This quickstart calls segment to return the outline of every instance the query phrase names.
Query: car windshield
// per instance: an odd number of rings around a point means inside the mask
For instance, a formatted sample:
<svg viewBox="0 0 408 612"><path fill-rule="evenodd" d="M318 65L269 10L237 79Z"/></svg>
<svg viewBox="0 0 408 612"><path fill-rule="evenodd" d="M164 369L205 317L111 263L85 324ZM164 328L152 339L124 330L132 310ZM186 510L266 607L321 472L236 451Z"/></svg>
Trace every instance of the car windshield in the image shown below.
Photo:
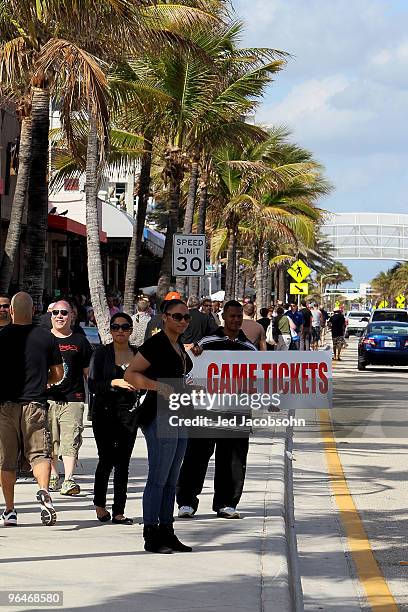
<svg viewBox="0 0 408 612"><path fill-rule="evenodd" d="M360 319L364 317L369 317L371 313L367 312L351 312L348 314L348 318L353 318Z"/></svg>
<svg viewBox="0 0 408 612"><path fill-rule="evenodd" d="M406 311L396 312L389 312L391 311L386 312L376 311L373 315L373 321L393 321L408 322L408 314Z"/></svg>
<svg viewBox="0 0 408 612"><path fill-rule="evenodd" d="M367 334L375 334L396 335L408 335L408 325L397 325L399 324L385 325L378 324L374 325L370 325Z"/></svg>

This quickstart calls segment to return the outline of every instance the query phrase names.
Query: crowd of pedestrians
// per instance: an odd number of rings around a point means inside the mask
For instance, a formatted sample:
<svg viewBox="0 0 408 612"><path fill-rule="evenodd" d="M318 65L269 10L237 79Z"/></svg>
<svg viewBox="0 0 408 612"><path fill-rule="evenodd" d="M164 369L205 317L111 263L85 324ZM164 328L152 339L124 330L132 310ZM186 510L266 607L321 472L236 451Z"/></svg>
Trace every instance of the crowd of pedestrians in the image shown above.
<svg viewBox="0 0 408 612"><path fill-rule="evenodd" d="M0 296L0 352L7 357L2 367L3 379L0 389L0 482L5 502L2 518L5 526L17 526L17 512L14 506L14 488L19 470L31 469L39 487L36 498L40 507L41 522L45 525L55 525L56 515L50 492L74 497L81 492L75 473L81 447L87 386L89 410L98 457L94 480L94 504L97 521L132 526L133 520L125 515L130 460L138 431L145 437L148 456L148 471L143 498L143 514L145 550L156 553L187 552L192 550L177 538L173 528L174 505L177 500L179 518L191 518L196 514L210 458L215 453L213 510L220 518L240 518L238 507L244 487L249 435L231 436L218 433L216 437L189 437L185 429L169 427L168 398L172 392L184 389L192 366L190 351L197 357L204 351L317 350L324 340L324 331L329 323L332 331L335 358L340 358L345 317L338 311L329 319L324 309L302 302L300 310L296 303L260 309L260 318L256 320L256 305L248 300L243 304L234 300L224 303L190 296L186 302L175 291L168 293L158 310L145 296L138 298L133 317L122 311L119 302L109 298L111 343L92 348L84 334L83 325L95 326L93 309L80 297L74 300L62 299L51 303L38 324L33 323L33 302L27 293L19 292L10 300L8 296ZM107 506L109 480L113 471L113 503L110 512Z"/></svg>

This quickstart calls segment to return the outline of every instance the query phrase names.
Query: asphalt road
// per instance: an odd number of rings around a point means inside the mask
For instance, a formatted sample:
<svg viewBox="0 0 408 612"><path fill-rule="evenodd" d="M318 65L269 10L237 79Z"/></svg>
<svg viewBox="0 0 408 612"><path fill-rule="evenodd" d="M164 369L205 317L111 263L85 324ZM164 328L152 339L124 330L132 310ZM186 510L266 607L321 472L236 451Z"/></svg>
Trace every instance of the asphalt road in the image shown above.
<svg viewBox="0 0 408 612"><path fill-rule="evenodd" d="M408 551L407 547L408 505L407 479L408 467L408 411L407 390L408 368L368 368L363 373L357 370L357 339L351 338L341 361L334 364L333 404L331 415L337 450L350 492L378 564L388 586L400 610L408 610ZM370 609L364 594L363 583L349 552L350 546L333 493L332 483L327 471L326 457L322 441L321 415L314 411L307 411L307 429L295 432L295 507L299 550L306 610L352 610ZM298 416L306 416L299 411Z"/></svg>

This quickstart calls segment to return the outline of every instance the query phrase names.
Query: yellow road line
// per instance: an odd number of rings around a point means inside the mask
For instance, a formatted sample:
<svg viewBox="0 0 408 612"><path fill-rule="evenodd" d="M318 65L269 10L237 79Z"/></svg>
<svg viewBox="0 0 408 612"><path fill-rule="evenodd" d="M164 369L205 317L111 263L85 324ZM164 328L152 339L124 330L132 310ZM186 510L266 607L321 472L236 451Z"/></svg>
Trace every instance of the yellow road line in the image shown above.
<svg viewBox="0 0 408 612"><path fill-rule="evenodd" d="M344 530L359 579L365 591L370 606L376 612L398 612L398 606L378 565L372 550L368 537L349 489L345 476L343 467L337 450L329 410L319 410L319 416L321 433L325 449L325 454L332 491L339 510Z"/></svg>

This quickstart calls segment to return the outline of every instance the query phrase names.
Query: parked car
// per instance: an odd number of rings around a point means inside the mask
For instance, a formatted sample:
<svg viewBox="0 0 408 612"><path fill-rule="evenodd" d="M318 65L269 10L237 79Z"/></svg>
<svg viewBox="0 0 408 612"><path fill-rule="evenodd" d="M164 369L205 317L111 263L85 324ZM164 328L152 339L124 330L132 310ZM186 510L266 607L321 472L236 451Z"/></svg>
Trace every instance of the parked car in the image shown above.
<svg viewBox="0 0 408 612"><path fill-rule="evenodd" d="M381 321L389 321L404 322L408 322L408 314L407 310L402 309L390 308L375 309L371 315L370 322Z"/></svg>
<svg viewBox="0 0 408 612"><path fill-rule="evenodd" d="M408 322L388 321L378 321L369 323L363 333L358 346L358 369L363 370L369 365L373 365L408 366Z"/></svg>
<svg viewBox="0 0 408 612"><path fill-rule="evenodd" d="M371 313L367 311L352 310L347 312L346 317L346 324L345 337L348 338L352 334L361 334L367 326Z"/></svg>

